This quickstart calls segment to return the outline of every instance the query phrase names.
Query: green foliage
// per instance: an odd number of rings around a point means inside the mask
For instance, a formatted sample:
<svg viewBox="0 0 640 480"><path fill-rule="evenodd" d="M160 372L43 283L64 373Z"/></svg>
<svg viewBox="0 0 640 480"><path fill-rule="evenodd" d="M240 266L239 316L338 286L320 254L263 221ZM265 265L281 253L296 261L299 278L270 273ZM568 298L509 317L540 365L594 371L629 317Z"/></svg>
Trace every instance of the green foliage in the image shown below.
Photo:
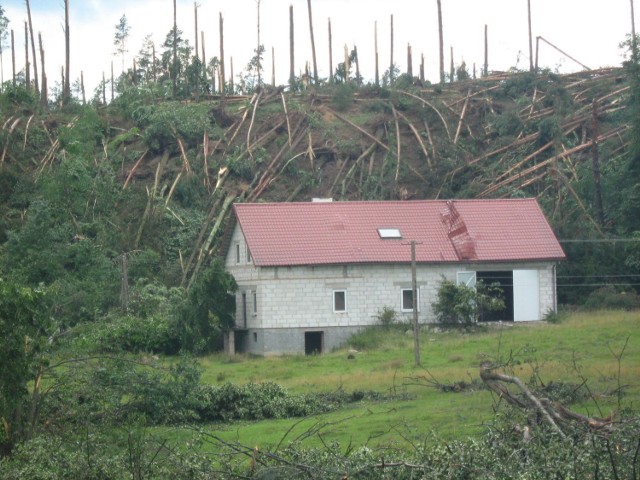
<svg viewBox="0 0 640 480"><path fill-rule="evenodd" d="M398 322L397 311L391 307L385 306L384 305L383 309L378 311L377 318L380 323L385 327L388 327Z"/></svg>
<svg viewBox="0 0 640 480"><path fill-rule="evenodd" d="M590 293L584 304L584 308L591 310L605 309L615 309L634 310L640 308L640 297L637 292L631 289L622 289L611 286L604 286Z"/></svg>
<svg viewBox="0 0 640 480"><path fill-rule="evenodd" d="M213 134L213 129L208 114L208 106L201 104L190 104L186 105L170 102L157 105L140 105L132 114L133 118L143 130L143 139L151 151L157 153L162 152L167 149L178 152L176 136L186 143L185 148L195 148L201 141L204 133Z"/></svg>
<svg viewBox="0 0 640 480"><path fill-rule="evenodd" d="M234 278L225 270L221 260L216 260L213 264L201 273L188 292L188 296L177 315L177 326L183 348L188 351L196 353L209 352L219 348L222 333L233 327L234 323L235 301L234 292L238 289Z"/></svg>
<svg viewBox="0 0 640 480"><path fill-rule="evenodd" d="M481 318L482 312L499 311L505 307L504 299L500 296L501 291L496 285L486 286L480 281L476 284L475 288L463 284L457 285L453 282L443 278L438 289L437 300L431 305L438 321L445 324L461 324L468 325L476 322Z"/></svg>
<svg viewBox="0 0 640 480"><path fill-rule="evenodd" d="M332 104L335 109L341 112L347 111L352 105L354 100L354 94L356 90L355 86L349 82L345 84L340 84L335 86L333 91L332 100Z"/></svg>
<svg viewBox="0 0 640 480"><path fill-rule="evenodd" d="M28 384L34 380L44 363L43 354L46 349L48 336L53 333L53 323L46 310L44 289L34 289L4 280L0 276L0 366L0 421L0 450L27 436L32 417L26 413L27 398L29 393Z"/></svg>
<svg viewBox="0 0 640 480"><path fill-rule="evenodd" d="M518 113L517 109L510 109L495 117L494 126L499 136L517 136L523 129L523 123Z"/></svg>

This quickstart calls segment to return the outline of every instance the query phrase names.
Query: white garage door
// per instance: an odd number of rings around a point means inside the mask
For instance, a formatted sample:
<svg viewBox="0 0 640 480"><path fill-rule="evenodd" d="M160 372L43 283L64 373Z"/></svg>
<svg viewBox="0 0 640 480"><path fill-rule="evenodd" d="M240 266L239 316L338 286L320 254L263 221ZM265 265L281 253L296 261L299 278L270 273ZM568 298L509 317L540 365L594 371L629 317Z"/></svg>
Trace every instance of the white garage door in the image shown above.
<svg viewBox="0 0 640 480"><path fill-rule="evenodd" d="M539 295L539 279L537 270L513 270L514 315L514 321L531 321L540 320Z"/></svg>

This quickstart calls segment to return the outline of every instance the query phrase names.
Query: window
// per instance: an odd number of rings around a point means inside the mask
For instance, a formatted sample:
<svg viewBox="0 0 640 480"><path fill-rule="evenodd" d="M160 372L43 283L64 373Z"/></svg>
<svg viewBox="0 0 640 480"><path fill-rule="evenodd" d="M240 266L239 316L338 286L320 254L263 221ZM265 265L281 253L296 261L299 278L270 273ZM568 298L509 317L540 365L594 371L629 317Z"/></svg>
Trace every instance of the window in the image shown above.
<svg viewBox="0 0 640 480"><path fill-rule="evenodd" d="M252 260L250 250L247 244L246 246L246 259L247 263L251 263Z"/></svg>
<svg viewBox="0 0 640 480"><path fill-rule="evenodd" d="M257 307L257 291L254 290L253 293L253 314L256 315L257 315L258 310Z"/></svg>
<svg viewBox="0 0 640 480"><path fill-rule="evenodd" d="M401 289L401 312L413 312L413 289L411 288ZM419 309L420 291L418 287L417 292L417 299L418 311Z"/></svg>
<svg viewBox="0 0 640 480"><path fill-rule="evenodd" d="M346 290L333 290L333 306L334 312L346 312L347 308L346 299Z"/></svg>
<svg viewBox="0 0 640 480"><path fill-rule="evenodd" d="M381 239L402 239L401 231L397 228L378 228L378 233Z"/></svg>
<svg viewBox="0 0 640 480"><path fill-rule="evenodd" d="M239 264L240 264L241 257L240 254L240 244L238 243L235 244L236 258L236 263Z"/></svg>

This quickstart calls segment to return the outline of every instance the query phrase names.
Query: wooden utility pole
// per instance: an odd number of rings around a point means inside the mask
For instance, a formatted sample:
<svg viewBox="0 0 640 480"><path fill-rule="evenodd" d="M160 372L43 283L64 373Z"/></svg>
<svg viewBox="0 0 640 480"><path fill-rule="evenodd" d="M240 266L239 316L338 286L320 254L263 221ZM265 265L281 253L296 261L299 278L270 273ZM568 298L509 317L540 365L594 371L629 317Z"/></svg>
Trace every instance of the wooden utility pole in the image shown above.
<svg viewBox="0 0 640 480"><path fill-rule="evenodd" d="M32 56L33 61L34 81L34 88L37 94L39 94L39 84L37 63L36 56L36 49L35 45L31 14L30 5L30 1L26 0L27 13L29 29L31 46Z"/></svg>
<svg viewBox="0 0 640 480"><path fill-rule="evenodd" d="M378 40L377 21L375 21L374 24L374 39L375 61L375 86L379 86L380 82L379 81L379 59L378 44Z"/></svg>
<svg viewBox="0 0 640 480"><path fill-rule="evenodd" d="M414 348L415 367L419 366L421 363L420 355L419 336L418 311L418 296L417 283L416 260L416 242L414 239L411 243L411 268L412 278L413 324Z"/></svg>
<svg viewBox="0 0 640 480"><path fill-rule="evenodd" d="M289 10L289 27L290 33L290 67L289 82L290 90L293 90L295 87L295 67L294 44L294 24L293 9L293 5L290 5Z"/></svg>
<svg viewBox="0 0 640 480"><path fill-rule="evenodd" d="M71 97L70 90L70 37L69 14L69 0L65 0L65 68L65 75L63 101L65 104L69 102Z"/></svg>
<svg viewBox="0 0 640 480"><path fill-rule="evenodd" d="M444 84L445 80L444 59L444 51L443 30L442 9L441 4L441 0L437 0L438 18L439 40L439 57L440 79L440 83Z"/></svg>
<svg viewBox="0 0 640 480"><path fill-rule="evenodd" d="M333 83L333 66L332 45L332 35L331 20L332 19L328 18L328 32L329 54L329 83Z"/></svg>
<svg viewBox="0 0 640 480"><path fill-rule="evenodd" d="M528 14L528 24L529 46L529 51L530 67L530 71L534 71L533 54L532 30L531 13L531 0L527 0Z"/></svg>
<svg viewBox="0 0 640 480"><path fill-rule="evenodd" d="M317 66L315 45L313 29L313 25L311 4L311 0L307 0L308 8L309 26L311 43L314 78L315 84L318 84L318 73Z"/></svg>
<svg viewBox="0 0 640 480"><path fill-rule="evenodd" d="M487 77L488 75L488 28L487 24L485 24L484 31L484 64L482 77Z"/></svg>

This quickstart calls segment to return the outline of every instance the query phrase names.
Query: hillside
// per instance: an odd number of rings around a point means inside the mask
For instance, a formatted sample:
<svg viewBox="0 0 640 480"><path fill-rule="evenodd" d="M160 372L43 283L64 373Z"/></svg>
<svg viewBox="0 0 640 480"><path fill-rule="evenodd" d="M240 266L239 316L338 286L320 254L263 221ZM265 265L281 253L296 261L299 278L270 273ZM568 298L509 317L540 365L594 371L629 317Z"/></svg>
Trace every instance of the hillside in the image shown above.
<svg viewBox="0 0 640 480"><path fill-rule="evenodd" d="M42 110L35 99L21 88L7 89L2 102L1 203L0 242L10 241L4 252L21 249L35 199L46 199L51 208L68 210L59 220L67 225L65 236L51 241L77 247L78 239L89 239L112 260L128 252L145 252L156 260L153 269L165 285L188 285L215 254L231 201L307 201L314 197L331 197L337 200L537 197L560 239L592 241L626 236L639 228L630 192L635 182L629 175L631 130L628 107L631 98L628 74L620 68L565 75L515 72L439 85L418 85L403 74L392 87L359 86L354 83L310 87L292 94L268 86L250 96L201 97L180 101L162 100L157 89L125 86L110 106L74 106ZM586 245L602 258L586 270L570 262L564 267L570 275L634 274L634 243L611 242ZM580 262L586 253L584 242L563 244L573 260ZM591 289L560 289L561 298L569 302L583 297Z"/></svg>

